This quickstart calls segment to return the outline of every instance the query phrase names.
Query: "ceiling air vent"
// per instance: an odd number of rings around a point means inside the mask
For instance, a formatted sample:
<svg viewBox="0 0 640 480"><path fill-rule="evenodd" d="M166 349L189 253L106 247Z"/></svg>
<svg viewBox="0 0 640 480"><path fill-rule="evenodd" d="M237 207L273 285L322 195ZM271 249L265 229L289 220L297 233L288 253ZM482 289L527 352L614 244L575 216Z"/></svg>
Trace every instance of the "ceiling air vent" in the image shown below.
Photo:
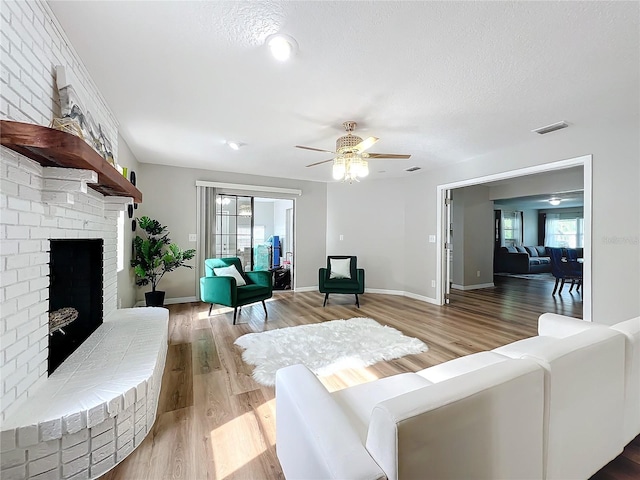
<svg viewBox="0 0 640 480"><path fill-rule="evenodd" d="M408 172L413 172L421 169L422 168L417 166L413 166L408 168L404 170Z"/></svg>
<svg viewBox="0 0 640 480"><path fill-rule="evenodd" d="M533 130L531 131L540 134L545 134L558 130L565 128L569 126L567 122L563 121L562 121L555 123L542 127Z"/></svg>

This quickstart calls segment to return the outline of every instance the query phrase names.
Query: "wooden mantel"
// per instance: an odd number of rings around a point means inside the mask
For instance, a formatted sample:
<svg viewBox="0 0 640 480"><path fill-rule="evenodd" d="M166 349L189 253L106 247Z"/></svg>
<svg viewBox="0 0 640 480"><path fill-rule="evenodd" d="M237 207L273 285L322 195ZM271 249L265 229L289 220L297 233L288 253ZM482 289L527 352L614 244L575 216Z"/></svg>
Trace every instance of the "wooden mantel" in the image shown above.
<svg viewBox="0 0 640 480"><path fill-rule="evenodd" d="M81 138L66 132L43 126L6 120L0 120L0 143L4 146L33 160L46 167L57 167L92 170L98 173L98 184L87 184L91 188L106 196L121 196L132 197L135 203L142 203L142 193L114 167L110 164Z"/></svg>

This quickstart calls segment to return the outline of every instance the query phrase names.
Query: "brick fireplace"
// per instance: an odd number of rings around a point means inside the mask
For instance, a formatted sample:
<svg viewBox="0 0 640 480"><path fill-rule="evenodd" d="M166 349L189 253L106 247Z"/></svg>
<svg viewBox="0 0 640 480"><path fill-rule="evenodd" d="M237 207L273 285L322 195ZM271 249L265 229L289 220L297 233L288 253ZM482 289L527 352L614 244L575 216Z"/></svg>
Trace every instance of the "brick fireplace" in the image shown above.
<svg viewBox="0 0 640 480"><path fill-rule="evenodd" d="M55 168L44 168L35 162L1 146L0 178L2 185L1 225L2 231L2 297L0 305L2 312L2 421L36 390L48 376L49 328L49 269L51 241L98 239L103 245L103 257L101 263L102 311L104 318L117 309L117 266L118 216L130 199L122 197L106 197L87 188L87 182L97 181L97 173L83 170Z"/></svg>

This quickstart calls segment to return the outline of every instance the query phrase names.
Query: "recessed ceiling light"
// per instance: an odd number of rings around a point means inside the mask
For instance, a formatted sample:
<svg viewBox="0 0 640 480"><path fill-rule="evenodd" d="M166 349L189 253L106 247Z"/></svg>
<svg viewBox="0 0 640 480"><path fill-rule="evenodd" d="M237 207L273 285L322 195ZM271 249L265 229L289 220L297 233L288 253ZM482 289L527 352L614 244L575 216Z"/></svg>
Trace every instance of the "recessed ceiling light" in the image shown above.
<svg viewBox="0 0 640 480"><path fill-rule="evenodd" d="M233 150L239 150L240 146L240 144L236 142L227 142L228 147L232 149Z"/></svg>
<svg viewBox="0 0 640 480"><path fill-rule="evenodd" d="M272 55L279 61L285 62L297 51L297 43L293 37L285 34L274 34L269 36L268 36L265 43L269 46Z"/></svg>
<svg viewBox="0 0 640 480"><path fill-rule="evenodd" d="M556 206L560 205L561 201L561 199L553 197L549 199L549 201L550 205L555 206Z"/></svg>

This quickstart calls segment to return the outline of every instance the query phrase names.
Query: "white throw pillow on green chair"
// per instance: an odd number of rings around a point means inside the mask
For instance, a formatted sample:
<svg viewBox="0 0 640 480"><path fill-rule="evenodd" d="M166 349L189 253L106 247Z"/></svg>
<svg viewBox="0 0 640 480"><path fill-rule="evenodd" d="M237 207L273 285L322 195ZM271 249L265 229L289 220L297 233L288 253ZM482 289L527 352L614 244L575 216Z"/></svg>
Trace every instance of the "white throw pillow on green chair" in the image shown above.
<svg viewBox="0 0 640 480"><path fill-rule="evenodd" d="M216 276L221 276L234 277L236 280L238 286L242 286L247 285L243 277L238 271L234 264L227 267L213 268L213 270Z"/></svg>
<svg viewBox="0 0 640 480"><path fill-rule="evenodd" d="M340 259L330 258L330 279L351 279L351 258L344 259Z"/></svg>

